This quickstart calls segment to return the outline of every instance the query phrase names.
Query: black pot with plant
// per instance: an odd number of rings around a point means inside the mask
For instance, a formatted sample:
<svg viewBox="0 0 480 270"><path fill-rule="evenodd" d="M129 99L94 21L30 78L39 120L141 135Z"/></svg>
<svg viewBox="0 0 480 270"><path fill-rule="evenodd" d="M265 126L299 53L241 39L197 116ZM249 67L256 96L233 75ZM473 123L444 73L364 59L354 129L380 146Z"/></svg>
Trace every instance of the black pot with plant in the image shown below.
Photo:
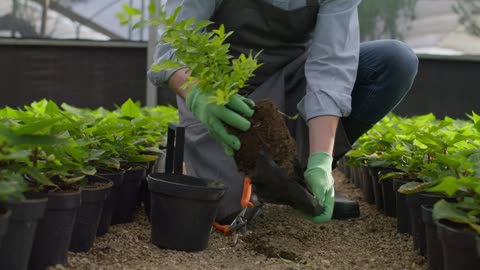
<svg viewBox="0 0 480 270"><path fill-rule="evenodd" d="M45 214L40 220L38 224L30 258L29 269L34 270L36 269L41 270L45 269L49 266L67 263L67 255L78 209L81 205L81 193L77 191L49 193L37 193L30 195L34 198L48 198Z"/></svg>
<svg viewBox="0 0 480 270"><path fill-rule="evenodd" d="M0 248L2 243L4 235L7 233L8 226L9 224L9 220L11 213L11 211L4 208L0 207Z"/></svg>
<svg viewBox="0 0 480 270"><path fill-rule="evenodd" d="M75 223L69 250L75 252L87 252L92 247L95 240L97 231L105 202L113 185L112 181L105 178L101 178L97 176L88 176L86 184L81 187L81 207L79 208Z"/></svg>
<svg viewBox="0 0 480 270"><path fill-rule="evenodd" d="M8 207L12 212L8 234L4 237L3 246L0 246L0 269L11 270L9 269L22 270L27 269L30 255L33 243L38 222L44 215L48 198L32 199L27 199L20 200L11 200L1 203L0 204Z"/></svg>
<svg viewBox="0 0 480 270"><path fill-rule="evenodd" d="M394 190L393 185L393 178L389 177L384 177L388 174L396 170L394 169L389 168L391 169L385 169L378 172L378 176L382 192L383 207L385 215L391 217L396 217L396 199Z"/></svg>
<svg viewBox="0 0 480 270"><path fill-rule="evenodd" d="M112 217L116 207L116 203L121 197L120 191L124 180L125 170L113 172L101 172L96 175L102 178L109 179L113 184L113 185L104 203L104 205L97 230L96 236L100 237L104 235L108 232L109 228L112 223Z"/></svg>
<svg viewBox="0 0 480 270"><path fill-rule="evenodd" d="M480 257L477 253L477 247L476 238L478 234L470 230L467 225L451 222L447 220L439 220L437 223L437 228L438 238L441 240L444 257L444 270L455 270L459 269L466 270L476 270L480 269Z"/></svg>
<svg viewBox="0 0 480 270"><path fill-rule="evenodd" d="M366 202L370 204L374 204L375 203L375 199L373 191L373 187L370 172L370 170L367 164L363 163L361 165L362 184L362 188L363 196Z"/></svg>
<svg viewBox="0 0 480 270"><path fill-rule="evenodd" d="M111 225L128 223L133 221L134 215L137 208L138 195L140 191L142 180L143 182L146 176L147 164L132 163L125 166L125 172L124 179L122 184L119 188L116 200Z"/></svg>

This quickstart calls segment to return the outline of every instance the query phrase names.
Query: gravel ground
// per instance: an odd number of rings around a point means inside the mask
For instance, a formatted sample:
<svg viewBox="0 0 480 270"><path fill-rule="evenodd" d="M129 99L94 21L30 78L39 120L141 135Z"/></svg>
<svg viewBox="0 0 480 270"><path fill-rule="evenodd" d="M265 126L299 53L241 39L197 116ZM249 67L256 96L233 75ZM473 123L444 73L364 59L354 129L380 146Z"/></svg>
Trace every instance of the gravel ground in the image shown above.
<svg viewBox="0 0 480 270"><path fill-rule="evenodd" d="M158 249L149 242L150 234L149 225L143 212L138 214L134 223L112 226L109 233L97 240L93 249L87 253L70 253L67 267L59 266L50 269L113 269L117 270L124 269L426 269L426 263L424 258L415 254L410 236L396 233L396 219L383 216L371 206L362 201L360 193L352 185L345 183L343 173L334 170L336 190L346 196L360 201L361 217L356 219L344 221L334 221L327 224L314 224L302 218L292 209L286 206L266 205L264 215L255 224L249 227L249 233L240 239L238 245L233 245L231 237L224 236L217 231L211 234L208 250L197 253L189 253Z"/></svg>

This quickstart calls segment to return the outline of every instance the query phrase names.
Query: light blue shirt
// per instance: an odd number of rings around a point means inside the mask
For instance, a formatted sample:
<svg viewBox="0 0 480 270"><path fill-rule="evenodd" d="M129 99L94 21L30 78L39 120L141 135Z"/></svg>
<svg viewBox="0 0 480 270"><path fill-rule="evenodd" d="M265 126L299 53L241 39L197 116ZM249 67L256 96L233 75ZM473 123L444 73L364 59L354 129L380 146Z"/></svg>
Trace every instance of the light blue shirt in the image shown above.
<svg viewBox="0 0 480 270"><path fill-rule="evenodd" d="M320 4L316 25L312 35L313 40L310 53L307 59L305 67L305 74L307 82L306 96L297 106L302 117L306 120L319 116L328 115L343 117L348 116L351 111L351 94L356 78L358 66L360 41L357 7L362 0L319 0ZM165 7L170 14L179 5L184 6L179 16L181 19L194 17L198 20L210 19L223 0L167 0ZM287 10L291 10L306 6L306 0L259 0L270 2L274 5ZM158 63L166 59L171 59L175 53L168 44L159 44L156 50L154 62ZM153 84L160 85L168 80L175 70L154 73L150 71L148 75ZM159 36L163 33L163 28L159 27Z"/></svg>

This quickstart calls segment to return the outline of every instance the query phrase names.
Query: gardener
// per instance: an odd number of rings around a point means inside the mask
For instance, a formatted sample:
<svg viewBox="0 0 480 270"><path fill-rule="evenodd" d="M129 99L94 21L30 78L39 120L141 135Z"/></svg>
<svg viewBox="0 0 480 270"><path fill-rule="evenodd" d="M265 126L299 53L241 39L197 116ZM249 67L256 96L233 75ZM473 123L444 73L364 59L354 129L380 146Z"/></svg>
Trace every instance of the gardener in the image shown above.
<svg viewBox="0 0 480 270"><path fill-rule="evenodd" d="M209 19L215 23L211 28L217 28L223 23L227 31L234 31L234 35L227 40L232 55L262 51L258 59L263 65L249 82L249 86L231 99L231 103L225 107L221 116L217 113L219 105L208 103L206 94L198 89L187 90L180 88L188 78L188 68L158 73L149 72L149 78L156 86L165 83L176 93L182 123L186 128L185 160L188 174L205 178L223 180L228 188L216 218L227 223L241 210L239 204L243 182L232 156L240 147L240 140L226 132L225 125L220 119L233 118L228 124L241 129L248 129L250 124L247 119L254 111L247 106L246 96L253 100L272 99L282 111L289 115L300 113L303 119L298 119L296 123L290 123L289 128L299 147L299 158L305 169L305 178L319 202L327 210L321 215L309 219L320 223L329 221L332 216L334 201L333 179L331 170L333 160L341 157L350 149L350 145L373 125L396 107L410 89L417 72L418 59L411 49L399 41L387 40L360 43L357 9L360 0L167 0L166 9L170 13L179 5L184 6L179 16L183 19L194 17L198 20ZM166 44L160 44L157 49L156 62L172 58L175 52ZM248 117L234 117L240 115Z"/></svg>

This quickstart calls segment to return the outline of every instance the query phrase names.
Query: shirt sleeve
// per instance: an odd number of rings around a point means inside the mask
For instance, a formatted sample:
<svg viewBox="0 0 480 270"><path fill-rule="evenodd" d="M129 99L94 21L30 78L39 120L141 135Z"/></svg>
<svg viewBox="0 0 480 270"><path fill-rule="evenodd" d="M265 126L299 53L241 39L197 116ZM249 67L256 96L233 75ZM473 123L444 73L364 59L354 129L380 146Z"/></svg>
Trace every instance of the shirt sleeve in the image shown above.
<svg viewBox="0 0 480 270"><path fill-rule="evenodd" d="M219 0L163 0L165 11L166 9L167 14L172 14L178 6L183 6L178 18L178 20L188 19L192 17L195 17L197 21L210 19L214 12ZM170 44L160 42L156 47L154 54L154 63L157 64L164 60L171 60L174 56L175 50L171 48ZM158 86L168 81L168 79L179 69L174 69L170 70L166 70L159 72L154 72L150 69L147 74L149 79L154 85ZM165 30L160 26L158 29L158 37L162 36Z"/></svg>
<svg viewBox="0 0 480 270"><path fill-rule="evenodd" d="M328 115L341 117L345 117L349 115L351 111L351 93L355 83L358 66L360 42L358 15L357 8L361 0L321 0L321 5L317 17L317 22L313 34L310 54L306 61L305 72L307 83L306 95L297 106L301 116L307 121L312 118L319 116Z"/></svg>

